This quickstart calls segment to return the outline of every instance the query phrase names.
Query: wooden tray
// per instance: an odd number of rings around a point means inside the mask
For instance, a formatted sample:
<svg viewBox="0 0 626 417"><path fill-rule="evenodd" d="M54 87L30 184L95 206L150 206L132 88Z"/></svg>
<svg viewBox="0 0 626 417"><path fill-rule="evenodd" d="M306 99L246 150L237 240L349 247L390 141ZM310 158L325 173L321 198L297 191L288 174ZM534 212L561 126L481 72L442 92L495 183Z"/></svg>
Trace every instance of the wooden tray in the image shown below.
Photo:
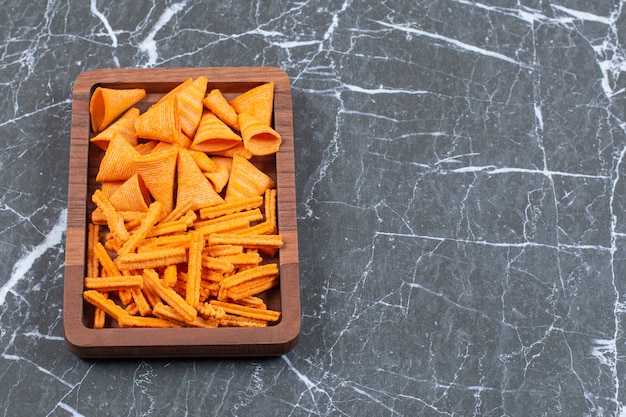
<svg viewBox="0 0 626 417"><path fill-rule="evenodd" d="M73 92L69 180L64 289L64 329L66 343L70 351L85 358L157 357L270 356L286 353L296 345L300 331L300 298L296 212L292 109L290 81L285 71L271 67L234 67L229 68L121 69L101 69L82 73L76 79ZM90 143L89 103L92 91L99 86L113 88L145 88L147 95L138 106L142 111L166 92L187 79L205 75L209 81L208 89L219 88L228 99L255 86L271 81L275 82L274 111L274 127L283 139L278 154L256 160L277 183L278 227L284 243L278 254L280 286L265 293L267 307L281 311L281 319L277 324L262 328L221 328L211 329L189 328L155 329L143 328L114 328L94 329L89 326L88 313L91 307L82 301L83 279L86 274L86 243L88 210L91 206L90 196L96 186L95 177L102 152L98 147Z"/></svg>

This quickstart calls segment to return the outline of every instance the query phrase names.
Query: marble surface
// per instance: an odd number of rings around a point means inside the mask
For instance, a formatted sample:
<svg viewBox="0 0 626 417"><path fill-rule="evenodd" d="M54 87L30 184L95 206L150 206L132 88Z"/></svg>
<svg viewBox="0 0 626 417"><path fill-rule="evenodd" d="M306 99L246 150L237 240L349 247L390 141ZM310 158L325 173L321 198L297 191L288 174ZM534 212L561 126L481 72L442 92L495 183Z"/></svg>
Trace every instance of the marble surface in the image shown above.
<svg viewBox="0 0 626 417"><path fill-rule="evenodd" d="M210 415L235 416L626 416L624 313L626 309L626 119L623 106L626 93L626 12L623 1L539 0L442 0L205 2L140 0L122 6L119 1L1 1L0 7L0 267L0 416L177 416ZM293 91L303 328L299 344L288 354L274 358L223 359L81 360L65 349L62 313L71 95L74 78L84 70L118 67L249 66L276 66L289 73Z"/></svg>

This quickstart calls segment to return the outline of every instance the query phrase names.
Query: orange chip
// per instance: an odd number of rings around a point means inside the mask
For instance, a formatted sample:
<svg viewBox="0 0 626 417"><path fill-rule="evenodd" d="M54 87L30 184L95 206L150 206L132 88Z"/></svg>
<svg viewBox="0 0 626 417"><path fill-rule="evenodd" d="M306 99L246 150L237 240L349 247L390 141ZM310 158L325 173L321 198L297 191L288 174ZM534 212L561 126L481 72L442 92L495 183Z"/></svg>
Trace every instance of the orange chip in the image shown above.
<svg viewBox="0 0 626 417"><path fill-rule="evenodd" d="M270 82L258 86L247 91L236 97L228 103L236 110L238 114L249 112L254 118L267 125L271 125L273 109L274 87L274 82Z"/></svg>
<svg viewBox="0 0 626 417"><path fill-rule="evenodd" d="M178 98L178 107L180 128L185 135L190 138L194 137L200 121L203 109L203 99L206 92L207 85L207 81L206 77L201 76L184 86L177 94Z"/></svg>
<svg viewBox="0 0 626 417"><path fill-rule="evenodd" d="M122 136L118 132L110 142L106 152L100 164L99 170L96 177L96 181L100 182L109 181L125 181L137 172L137 168L135 162L135 158L139 155L133 146Z"/></svg>
<svg viewBox="0 0 626 417"><path fill-rule="evenodd" d="M200 297L200 288L202 269L202 249L204 248L205 240L202 234L195 232L191 232L192 236L189 250L188 261L188 269L186 287L186 302L195 308L198 305Z"/></svg>
<svg viewBox="0 0 626 417"><path fill-rule="evenodd" d="M89 106L92 130L97 133L103 130L120 115L137 103L147 95L145 89L114 89L97 87L92 95Z"/></svg>
<svg viewBox="0 0 626 417"><path fill-rule="evenodd" d="M117 211L137 211L144 212L148 210L148 203L150 199L149 193L140 177L136 174L124 182L116 190L108 199Z"/></svg>
<svg viewBox="0 0 626 417"><path fill-rule="evenodd" d="M209 153L220 151L233 147L242 141L242 138L237 134L226 124L212 112L207 110L202 113L200 124L194 138L191 148L197 150Z"/></svg>
<svg viewBox="0 0 626 417"><path fill-rule="evenodd" d="M214 156L210 159L215 163L216 169L212 172L204 172L204 174L211 183L217 192L220 193L224 188L227 184L230 176L230 171L232 164L232 158L228 157Z"/></svg>
<svg viewBox="0 0 626 417"><path fill-rule="evenodd" d="M154 104L159 104L170 99L175 95L176 95L185 88L189 86L193 81L193 79L192 78L188 78L177 86L169 91Z"/></svg>
<svg viewBox="0 0 626 417"><path fill-rule="evenodd" d="M197 311L191 306L171 288L162 284L157 273L153 270L149 269L145 269L143 275L145 284L160 296L159 297L163 300L179 314L183 317L184 321L188 323L193 321L197 315Z"/></svg>
<svg viewBox="0 0 626 417"><path fill-rule="evenodd" d="M178 178L177 205L183 204L187 201L193 201L193 209L215 205L222 203L223 199L215 190L197 165L187 149L180 149L178 157Z"/></svg>
<svg viewBox="0 0 626 417"><path fill-rule="evenodd" d="M101 189L104 195L108 198L109 198L124 184L126 180L121 180L119 181L104 181L102 184Z"/></svg>
<svg viewBox="0 0 626 417"><path fill-rule="evenodd" d="M136 146L138 144L136 132L134 127L136 118L139 116L140 112L138 108L133 107L124 113L124 115L97 135L89 140L105 151L106 150L110 142L117 133L123 136L132 146Z"/></svg>
<svg viewBox="0 0 626 417"><path fill-rule="evenodd" d="M158 221L159 219L163 217L163 211L162 204L155 200L150 206L144 219L142 219L140 227L135 231L134 231L130 237L122 246L118 252L120 255L133 252L141 242L145 239L152 228Z"/></svg>
<svg viewBox="0 0 626 417"><path fill-rule="evenodd" d="M251 196L251 197L234 201L211 207L204 208L199 211L200 219L213 219L230 214L251 210L261 206L264 200L262 196Z"/></svg>
<svg viewBox="0 0 626 417"><path fill-rule="evenodd" d="M139 143L135 146L135 150L141 155L144 155L150 153L157 145L158 144L162 143L162 142L155 140L149 140L151 141Z"/></svg>
<svg viewBox="0 0 626 417"><path fill-rule="evenodd" d="M275 187L275 182L266 174L245 158L237 156L234 156L229 182L226 190L225 199L228 202L241 199L245 199L249 197L263 195L267 189Z"/></svg>
<svg viewBox="0 0 626 417"><path fill-rule="evenodd" d="M175 178L178 150L176 148L166 152L153 152L146 155L138 155L136 158L136 168L145 184L155 200L160 202L163 206L164 211L168 213L172 211L174 207Z"/></svg>
<svg viewBox="0 0 626 417"><path fill-rule="evenodd" d="M83 292L83 296L84 300L96 307L101 309L116 320L123 316L128 316L128 314L123 308L118 305L112 300L108 298L100 292L95 290L87 290Z"/></svg>
<svg viewBox="0 0 626 417"><path fill-rule="evenodd" d="M229 104L219 89L212 89L203 101L204 106L217 116L225 123L232 128L239 131L239 124L236 110Z"/></svg>
<svg viewBox="0 0 626 417"><path fill-rule="evenodd" d="M204 152L191 149L188 151L196 163L203 173L215 172L218 168L217 164Z"/></svg>
<svg viewBox="0 0 626 417"><path fill-rule="evenodd" d="M124 221L120 214L112 205L108 199L104 195L101 190L98 189L93 192L92 200L103 213L110 231L114 234L115 239L118 244L123 244L130 236L124 225Z"/></svg>
<svg viewBox="0 0 626 417"><path fill-rule="evenodd" d="M223 150L210 152L213 155L228 157L239 156L249 159L253 157L252 153L244 147L243 142L241 142L233 146Z"/></svg>
<svg viewBox="0 0 626 417"><path fill-rule="evenodd" d="M138 137L142 138L158 140L167 142L178 143L179 139L180 131L179 117L176 96L173 96L167 100L154 104L145 112L138 117L135 123L135 127Z"/></svg>
<svg viewBox="0 0 626 417"><path fill-rule="evenodd" d="M120 317L118 321L121 328L137 327L148 328L164 328L181 327L177 323L173 323L173 322L156 317L142 317L136 316L126 315Z"/></svg>
<svg viewBox="0 0 626 417"><path fill-rule="evenodd" d="M251 113L245 112L239 114L239 119L244 147L254 155L268 155L278 152L282 141L281 136L272 128L268 125L264 124L257 119L253 117Z"/></svg>

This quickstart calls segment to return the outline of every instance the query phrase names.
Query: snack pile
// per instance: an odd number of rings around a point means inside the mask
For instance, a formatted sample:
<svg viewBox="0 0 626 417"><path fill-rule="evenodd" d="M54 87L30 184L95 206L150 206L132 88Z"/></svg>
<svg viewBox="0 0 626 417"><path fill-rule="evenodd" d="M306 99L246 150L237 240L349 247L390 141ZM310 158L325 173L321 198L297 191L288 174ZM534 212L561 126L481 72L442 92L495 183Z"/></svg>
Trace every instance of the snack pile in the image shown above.
<svg viewBox="0 0 626 417"><path fill-rule="evenodd" d="M114 89L99 87L92 94L89 111L93 136L90 141L105 151L95 179L101 186L90 196L95 206L88 223L87 266L83 295L84 300L95 307L92 327L201 327L212 328L224 326L262 327L280 320L280 312L268 309L260 294L279 285L279 267L273 258L284 243L277 229L276 184L272 178L253 163L254 158L279 152L281 137L272 127L274 84L270 82L254 87L228 101L219 89L208 90L208 80L204 77L188 79L167 93L142 113L136 106L147 95L144 89Z"/></svg>

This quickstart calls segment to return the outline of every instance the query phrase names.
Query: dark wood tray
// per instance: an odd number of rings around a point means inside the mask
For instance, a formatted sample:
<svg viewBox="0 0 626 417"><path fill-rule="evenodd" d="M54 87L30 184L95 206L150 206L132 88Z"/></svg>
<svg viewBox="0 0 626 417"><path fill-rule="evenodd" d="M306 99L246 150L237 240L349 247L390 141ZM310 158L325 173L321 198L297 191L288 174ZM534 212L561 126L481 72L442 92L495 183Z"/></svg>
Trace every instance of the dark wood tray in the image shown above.
<svg viewBox="0 0 626 417"><path fill-rule="evenodd" d="M291 83L285 71L272 67L241 67L201 68L102 69L85 72L79 75L75 81L73 92L68 202L68 215L66 241L63 320L66 343L69 349L80 357L91 358L258 356L272 356L286 353L296 345L300 331L300 296L296 212ZM93 91L98 86L113 88L144 88L148 94L137 106L143 111L164 94L187 79L205 76L208 80L208 89L219 88L228 99L260 84L273 81L275 85L274 108L274 128L282 137L281 150L275 155L254 160L275 179L277 185L278 227L284 242L277 259L280 270L280 286L265 295L268 307L281 311L281 319L277 324L262 328L218 328L214 329L184 328L157 329L145 328L114 328L94 329L89 326L86 312L91 308L83 302L83 280L86 274L86 242L88 213L91 206L90 196L96 186L95 175L103 152L90 142L89 100Z"/></svg>

